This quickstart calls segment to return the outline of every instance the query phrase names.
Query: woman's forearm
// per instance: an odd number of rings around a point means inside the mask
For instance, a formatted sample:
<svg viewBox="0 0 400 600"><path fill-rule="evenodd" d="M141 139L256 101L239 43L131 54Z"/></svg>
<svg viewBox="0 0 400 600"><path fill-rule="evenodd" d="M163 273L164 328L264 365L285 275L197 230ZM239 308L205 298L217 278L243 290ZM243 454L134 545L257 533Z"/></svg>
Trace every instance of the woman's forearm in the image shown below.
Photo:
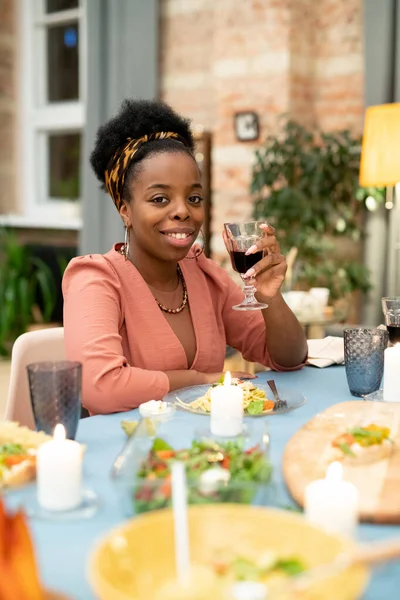
<svg viewBox="0 0 400 600"><path fill-rule="evenodd" d="M222 373L203 373L193 370L173 370L165 372L169 380L171 391L185 387L196 385L208 384L215 383L220 377Z"/></svg>
<svg viewBox="0 0 400 600"><path fill-rule="evenodd" d="M258 298L259 300L266 301L268 308L262 311L265 324L267 344L270 356L275 363L283 367L294 367L304 362L307 356L308 349L306 335L301 325L294 314L287 305L280 292L273 298Z"/></svg>

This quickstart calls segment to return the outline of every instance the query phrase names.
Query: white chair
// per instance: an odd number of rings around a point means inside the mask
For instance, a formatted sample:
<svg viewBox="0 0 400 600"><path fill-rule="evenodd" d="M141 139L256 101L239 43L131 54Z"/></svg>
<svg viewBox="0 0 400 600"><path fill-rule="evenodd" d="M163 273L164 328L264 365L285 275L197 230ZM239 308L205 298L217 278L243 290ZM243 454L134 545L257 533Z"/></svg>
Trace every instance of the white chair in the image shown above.
<svg viewBox="0 0 400 600"><path fill-rule="evenodd" d="M41 361L52 361L65 360L64 335L64 328L62 327L44 329L25 333L18 337L13 346L12 351L10 380L5 417L8 420L16 421L25 426L35 430L35 425L31 405L28 378L26 367L28 364Z"/></svg>

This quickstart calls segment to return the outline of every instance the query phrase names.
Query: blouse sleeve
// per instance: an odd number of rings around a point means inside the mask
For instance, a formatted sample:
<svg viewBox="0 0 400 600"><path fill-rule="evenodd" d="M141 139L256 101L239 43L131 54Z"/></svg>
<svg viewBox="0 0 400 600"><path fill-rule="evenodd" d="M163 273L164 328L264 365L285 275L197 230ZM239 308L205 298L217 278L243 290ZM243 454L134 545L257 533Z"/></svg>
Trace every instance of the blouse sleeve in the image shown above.
<svg viewBox="0 0 400 600"><path fill-rule="evenodd" d="M150 399L161 399L169 390L169 381L167 375L160 371L152 371L136 368L129 365L123 351L120 331L123 319L123 300L121 296L119 280L111 264L100 254L73 259L65 272L63 280L65 345L67 358L82 362L82 397L84 406L93 414L118 412L129 410Z"/></svg>

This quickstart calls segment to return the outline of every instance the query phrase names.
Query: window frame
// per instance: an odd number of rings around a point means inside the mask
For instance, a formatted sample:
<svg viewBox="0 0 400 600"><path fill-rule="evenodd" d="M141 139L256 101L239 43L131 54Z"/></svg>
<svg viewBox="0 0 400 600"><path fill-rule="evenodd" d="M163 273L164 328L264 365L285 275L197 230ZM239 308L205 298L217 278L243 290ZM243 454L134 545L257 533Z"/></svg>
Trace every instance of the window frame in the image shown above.
<svg viewBox="0 0 400 600"><path fill-rule="evenodd" d="M35 222L42 223L44 227L63 222L63 228L77 229L81 227L81 215L82 199L72 201L50 198L48 194L49 181L48 176L48 145L49 135L60 133L83 133L86 119L86 60L87 44L86 39L85 0L80 0L78 8L48 14L44 14L45 0L19 0L20 78L19 86L20 106L20 137L19 142L21 167L18 188L22 216L30 223ZM47 82L46 27L76 22L79 22L79 99L75 101L46 103L45 98Z"/></svg>

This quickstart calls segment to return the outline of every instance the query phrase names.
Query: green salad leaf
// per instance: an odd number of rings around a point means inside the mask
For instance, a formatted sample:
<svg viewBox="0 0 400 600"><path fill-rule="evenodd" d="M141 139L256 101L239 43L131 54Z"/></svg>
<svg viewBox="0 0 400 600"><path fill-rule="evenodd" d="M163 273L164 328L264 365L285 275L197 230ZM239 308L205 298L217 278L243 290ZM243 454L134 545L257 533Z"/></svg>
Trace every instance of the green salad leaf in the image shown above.
<svg viewBox="0 0 400 600"><path fill-rule="evenodd" d="M351 450L350 446L346 443L341 443L337 445L339 448L345 455L354 457L355 455L355 453Z"/></svg>
<svg viewBox="0 0 400 600"><path fill-rule="evenodd" d="M15 444L12 443L8 444L0 445L0 478L1 476L1 464L4 464L5 460L8 456L17 455L25 453L27 451L19 444Z"/></svg>
<svg viewBox="0 0 400 600"><path fill-rule="evenodd" d="M283 558L278 560L273 567L274 570L279 570L283 572L289 576L293 576L297 575L301 573L305 570L305 566L303 564L299 559L293 558L287 558L285 559Z"/></svg>
<svg viewBox="0 0 400 600"><path fill-rule="evenodd" d="M242 556L238 556L233 561L231 565L232 573L235 579L239 581L248 580L258 581L263 577L275 571L279 571L290 577L296 576L304 571L305 567L301 560L295 557L280 558L270 564L265 568L259 565L255 561Z"/></svg>
<svg viewBox="0 0 400 600"><path fill-rule="evenodd" d="M173 450L172 446L169 444L164 440L160 438L155 438L153 443L152 450L155 452L165 450Z"/></svg>
<svg viewBox="0 0 400 600"><path fill-rule="evenodd" d="M264 408L264 400L260 399L256 400L254 400L248 405L247 410L248 414L254 415L262 413Z"/></svg>
<svg viewBox="0 0 400 600"><path fill-rule="evenodd" d="M235 579L241 581L255 581L259 580L261 575L260 568L252 561L247 558L238 556L240 557L235 558L232 564L232 569Z"/></svg>
<svg viewBox="0 0 400 600"><path fill-rule="evenodd" d="M0 455L8 455L6 456L25 453L27 451L19 444L15 444L12 443L8 444L0 445Z"/></svg>
<svg viewBox="0 0 400 600"><path fill-rule="evenodd" d="M366 437L383 437L384 432L382 430L376 429L369 429L362 427L358 427L350 429L350 433L355 436Z"/></svg>
<svg viewBox="0 0 400 600"><path fill-rule="evenodd" d="M122 420L121 422L121 426L123 430L129 438L132 434L133 434L137 427L138 423L138 421L134 421Z"/></svg>

